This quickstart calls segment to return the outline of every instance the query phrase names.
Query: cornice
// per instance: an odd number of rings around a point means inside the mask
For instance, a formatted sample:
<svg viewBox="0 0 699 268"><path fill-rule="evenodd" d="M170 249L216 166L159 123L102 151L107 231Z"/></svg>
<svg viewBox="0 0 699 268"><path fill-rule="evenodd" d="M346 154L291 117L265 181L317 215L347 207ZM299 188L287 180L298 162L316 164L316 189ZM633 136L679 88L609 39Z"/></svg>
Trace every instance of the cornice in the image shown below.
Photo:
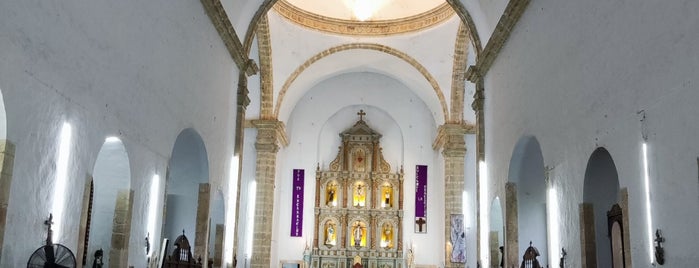
<svg viewBox="0 0 699 268"><path fill-rule="evenodd" d="M301 9L291 4L284 0L278 0L273 9L284 18L299 25L316 30L332 33L346 35L373 36L381 36L419 31L441 23L452 17L455 13L451 6L446 2L437 7L423 13L416 15L399 19L368 21L362 21L346 20L328 17L309 12Z"/></svg>

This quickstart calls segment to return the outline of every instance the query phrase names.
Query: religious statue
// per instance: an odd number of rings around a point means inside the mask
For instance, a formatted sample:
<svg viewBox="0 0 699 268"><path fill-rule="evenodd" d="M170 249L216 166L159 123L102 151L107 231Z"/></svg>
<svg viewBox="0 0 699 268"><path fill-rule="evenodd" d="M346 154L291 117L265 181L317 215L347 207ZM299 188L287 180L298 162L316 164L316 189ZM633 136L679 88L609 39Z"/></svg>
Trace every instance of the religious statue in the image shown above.
<svg viewBox="0 0 699 268"><path fill-rule="evenodd" d="M390 249L393 247L393 240L392 242L393 236L393 232L392 227L389 223L385 223L382 228L382 232L381 239L382 244L381 245L383 248Z"/></svg>
<svg viewBox="0 0 699 268"><path fill-rule="evenodd" d="M465 237L463 219L463 214L451 214L451 242L453 246L451 254L451 262L456 263L466 263Z"/></svg>
<svg viewBox="0 0 699 268"><path fill-rule="evenodd" d="M326 204L328 206L336 206L336 186L333 182L332 184L329 184L327 189Z"/></svg>
<svg viewBox="0 0 699 268"><path fill-rule="evenodd" d="M390 186L387 185L383 187L383 198L382 207L388 207L388 208L392 207L391 200L391 190Z"/></svg>
<svg viewBox="0 0 699 268"><path fill-rule="evenodd" d="M358 207L364 207L365 203L365 191L363 183L359 182L360 183L357 183L354 190L353 205L353 206Z"/></svg>
<svg viewBox="0 0 699 268"><path fill-rule="evenodd" d="M92 266L92 268L102 268L103 266L103 251L101 248L94 253L94 258Z"/></svg>
<svg viewBox="0 0 699 268"><path fill-rule="evenodd" d="M409 268L414 268L415 266L414 260L414 256L412 248L409 248L406 255L406 267Z"/></svg>
<svg viewBox="0 0 699 268"><path fill-rule="evenodd" d="M358 220L355 224L355 226L353 232L354 246L357 247L361 246L362 234L362 229L361 225L359 221Z"/></svg>
<svg viewBox="0 0 699 268"><path fill-rule="evenodd" d="M336 243L336 236L334 228L334 224L332 222L328 222L326 225L326 238L324 244L330 246L334 246Z"/></svg>

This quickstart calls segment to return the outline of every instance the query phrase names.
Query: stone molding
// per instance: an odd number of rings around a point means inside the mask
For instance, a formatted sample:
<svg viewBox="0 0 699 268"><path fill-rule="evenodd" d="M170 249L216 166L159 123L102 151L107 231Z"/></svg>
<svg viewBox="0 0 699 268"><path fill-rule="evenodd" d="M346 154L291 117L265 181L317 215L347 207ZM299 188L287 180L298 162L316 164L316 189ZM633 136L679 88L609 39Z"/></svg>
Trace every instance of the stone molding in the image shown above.
<svg viewBox="0 0 699 268"><path fill-rule="evenodd" d="M257 67L247 59L247 52L243 50L243 46L234 29L220 1L221 0L200 0L203 6L212 23L216 29L234 61L239 69L240 70L245 70L248 76L253 75L257 72Z"/></svg>
<svg viewBox="0 0 699 268"><path fill-rule="evenodd" d="M470 34L471 40L473 45L475 49L476 56L480 55L482 51L482 44L473 20L468 11L459 0L447 0L446 2L450 5L456 13L461 19L462 23L466 25Z"/></svg>
<svg viewBox="0 0 699 268"><path fill-rule="evenodd" d="M7 212L9 201L11 185L13 173L13 169L15 150L15 145L8 140L2 139L0 142L0 259L3 246Z"/></svg>
<svg viewBox="0 0 699 268"><path fill-rule="evenodd" d="M260 68L260 109L261 109L260 113L262 118L271 119L273 118L273 97L274 91L273 78L272 47L269 29L269 24L268 17L265 15L260 21L257 30L258 49Z"/></svg>
<svg viewBox="0 0 699 268"><path fill-rule="evenodd" d="M508 39L513 29L531 0L510 0L506 8L483 51L477 55L477 61L476 66L470 66L465 76L467 80L474 82L479 78L483 77L488 71L499 54L502 48Z"/></svg>
<svg viewBox="0 0 699 268"><path fill-rule="evenodd" d="M455 13L453 8L449 4L444 3L437 7L417 15L396 19L365 21L361 21L341 19L324 16L303 10L284 0L280 0L272 7L277 13L289 21L301 26L324 32L346 35L371 36L381 36L413 32L425 29L441 23L452 17Z"/></svg>
<svg viewBox="0 0 699 268"><path fill-rule="evenodd" d="M438 149L443 148L445 151L449 149L456 149L462 147L465 153L465 141L463 136L467 134L474 134L476 129L475 125L469 124L463 123L465 124L445 124L439 127L437 131L437 136L433 144L433 149L437 150Z"/></svg>
<svg viewBox="0 0 699 268"><path fill-rule="evenodd" d="M463 122L465 82L464 75L466 67L468 48L467 44L469 39L468 32L464 23L463 22L459 24L456 37L453 59L451 93L451 107L450 122Z"/></svg>
<svg viewBox="0 0 699 268"><path fill-rule="evenodd" d="M433 88L436 95L440 103L445 122L448 122L448 110L446 101L437 81L429 72L427 69L416 60L405 53L394 48L380 44L370 43L351 43L337 46L330 48L319 53L310 58L296 69L286 80L278 94L277 101L275 105L275 118L279 118L279 113L286 91L290 88L292 83L309 67L317 61L335 53L352 49L363 49L379 51L392 55L401 59L413 66L416 70L420 72Z"/></svg>
<svg viewBox="0 0 699 268"><path fill-rule="evenodd" d="M252 126L258 129L257 140L255 145L258 150L263 149L273 149L271 148L261 148L269 145L275 145L278 150L278 145L281 145L285 147L289 144L288 138L286 134L285 126L283 122L276 120L267 120L261 119L259 120L253 120L249 121Z"/></svg>

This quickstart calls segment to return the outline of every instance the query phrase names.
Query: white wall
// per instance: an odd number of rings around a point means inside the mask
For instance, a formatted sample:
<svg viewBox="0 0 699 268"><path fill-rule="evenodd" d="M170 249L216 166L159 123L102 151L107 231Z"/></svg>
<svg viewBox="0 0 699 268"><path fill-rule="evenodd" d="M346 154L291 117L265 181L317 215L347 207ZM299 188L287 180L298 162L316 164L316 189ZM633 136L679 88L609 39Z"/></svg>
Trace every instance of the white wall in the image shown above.
<svg viewBox="0 0 699 268"><path fill-rule="evenodd" d="M443 169L440 153L432 149L431 145L436 136L436 125L425 104L404 85L393 79L380 74L363 72L339 75L318 83L303 96L295 108L286 127L291 144L278 152L277 187L278 195L275 199L275 236L273 240L273 264L281 260L301 260L305 244L312 246L313 232L313 212L315 189L315 169L318 162L324 170L337 154L337 148L340 143L339 133L351 127L358 119L357 112L362 108L367 114L364 118L368 125L381 134L384 156L395 172L403 165L405 173L404 194L404 251L413 243L416 248L416 264L442 264L444 253L444 227L442 223L444 215L442 194L444 190ZM414 167L418 164L428 165L428 216L432 223L428 225L428 234L415 234L411 220L414 216ZM289 237L290 212L287 207L291 198L291 171L296 168L305 169L305 189L303 238Z"/></svg>
<svg viewBox="0 0 699 268"><path fill-rule="evenodd" d="M211 178L224 179L232 150L234 114L229 110L235 107L236 68L199 1L68 1L51 3L40 1L7 1L0 3L0 84L7 113L7 138L16 145L13 179L7 217L7 228L0 267L21 267L45 237L45 228L42 223L49 213L53 192L57 144L60 128L64 120L71 123L74 135L69 167L66 207L60 242L76 252L82 193L87 176L91 171L100 147L106 136L120 136L128 151L131 163L131 187L135 192L128 264L145 267L144 241L150 180L156 172L163 181L167 163L176 135L184 128L192 127L201 133L205 144L216 142L209 153ZM160 241L153 241L152 246L157 247Z"/></svg>
<svg viewBox="0 0 699 268"><path fill-rule="evenodd" d="M699 40L699 33L695 29L699 19L699 3L692 1L657 2L647 1L630 5L620 2L592 2L543 0L531 2L486 78L486 156L495 188L491 195L505 191L502 185L512 149L521 135L535 135L541 144L545 165L554 168L549 175L560 196L559 212L560 244L568 253L567 265L574 268L581 265L580 255L578 206L581 202L586 164L594 149L601 146L609 151L616 165L621 188L629 189L631 251L633 267L650 267L645 209L641 149L642 138L638 112L644 109L647 116L653 228L661 228L666 236L666 267L690 267L699 261L694 251L699 232L691 223L699 220L699 210L696 160L699 150L695 137L699 130L695 118L699 114L697 82L699 75L699 54L695 45Z"/></svg>

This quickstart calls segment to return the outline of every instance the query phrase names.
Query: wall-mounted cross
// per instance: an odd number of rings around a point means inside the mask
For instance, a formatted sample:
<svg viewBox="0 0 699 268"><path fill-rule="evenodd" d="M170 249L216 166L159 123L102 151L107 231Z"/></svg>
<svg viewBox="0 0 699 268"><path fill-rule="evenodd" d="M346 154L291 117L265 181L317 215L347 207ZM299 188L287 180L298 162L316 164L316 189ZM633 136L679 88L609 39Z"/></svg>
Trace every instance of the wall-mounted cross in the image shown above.
<svg viewBox="0 0 699 268"><path fill-rule="evenodd" d="M362 110L359 110L361 111L357 113L360 117L360 121L363 121L363 116L367 114Z"/></svg>

